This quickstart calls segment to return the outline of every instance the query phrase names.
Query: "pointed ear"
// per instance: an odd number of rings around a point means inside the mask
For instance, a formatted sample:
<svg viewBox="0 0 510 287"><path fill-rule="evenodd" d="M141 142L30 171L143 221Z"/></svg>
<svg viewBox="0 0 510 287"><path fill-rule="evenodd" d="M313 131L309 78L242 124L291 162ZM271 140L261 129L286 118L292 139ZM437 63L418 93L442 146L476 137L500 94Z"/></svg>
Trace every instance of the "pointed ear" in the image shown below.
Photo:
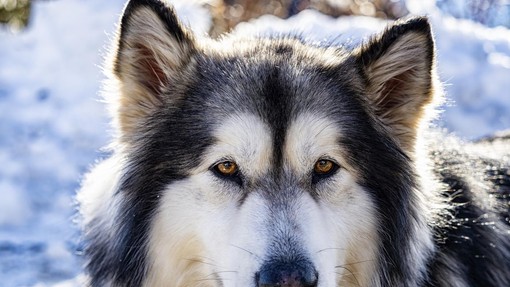
<svg viewBox="0 0 510 287"><path fill-rule="evenodd" d="M131 0L126 6L120 24L116 48L113 55L113 75L117 81L119 96L116 115L122 136L129 136L140 124L142 119L151 114L167 100L168 95L164 95L163 91L171 85L177 84L182 75L182 71L191 61L194 51L194 42L191 33L182 26L172 9L158 0Z"/></svg>
<svg viewBox="0 0 510 287"><path fill-rule="evenodd" d="M426 18L421 17L402 22L398 22L389 27L382 33L365 44L355 51L357 66L361 68L361 72L368 85L367 95L369 104L377 117L389 130L394 137L406 151L413 151L416 133L427 106L433 100L434 90L434 84L436 80L434 60L434 44L430 26Z"/></svg>

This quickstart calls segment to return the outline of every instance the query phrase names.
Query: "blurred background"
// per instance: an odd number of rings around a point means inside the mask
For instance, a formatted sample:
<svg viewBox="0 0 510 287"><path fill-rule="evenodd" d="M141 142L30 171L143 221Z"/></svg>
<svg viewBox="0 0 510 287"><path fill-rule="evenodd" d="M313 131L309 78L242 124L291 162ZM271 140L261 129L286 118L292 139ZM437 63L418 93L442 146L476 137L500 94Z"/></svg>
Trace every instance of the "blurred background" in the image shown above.
<svg viewBox="0 0 510 287"><path fill-rule="evenodd" d="M76 211L74 196L83 175L95 162L109 155L102 149L110 139L111 130L105 105L101 101L102 62L115 31L115 25L125 2L121 0L0 0L0 286L73 286L81 267L79 234L74 222ZM253 0L170 1L176 7L179 17L199 35L217 37L226 32L263 35L278 33L298 33L314 41L326 43L344 43L347 47L354 46L369 35L383 29L387 21L412 14L430 16L437 42L438 66L441 79L444 83L447 98L441 117L433 124L466 140L477 139L510 127L510 0L436 0L373 0Z"/></svg>

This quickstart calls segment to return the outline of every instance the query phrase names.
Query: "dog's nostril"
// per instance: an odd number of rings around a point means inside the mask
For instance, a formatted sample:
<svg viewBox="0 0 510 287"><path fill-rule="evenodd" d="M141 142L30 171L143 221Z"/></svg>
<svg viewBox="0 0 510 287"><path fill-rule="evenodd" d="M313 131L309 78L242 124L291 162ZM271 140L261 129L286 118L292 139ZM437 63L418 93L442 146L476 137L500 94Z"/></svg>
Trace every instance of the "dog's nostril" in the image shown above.
<svg viewBox="0 0 510 287"><path fill-rule="evenodd" d="M261 271L256 274L256 283L258 287L316 287L318 280L318 274L311 264L299 262L300 263L284 263L286 264L277 263L265 264L261 269Z"/></svg>

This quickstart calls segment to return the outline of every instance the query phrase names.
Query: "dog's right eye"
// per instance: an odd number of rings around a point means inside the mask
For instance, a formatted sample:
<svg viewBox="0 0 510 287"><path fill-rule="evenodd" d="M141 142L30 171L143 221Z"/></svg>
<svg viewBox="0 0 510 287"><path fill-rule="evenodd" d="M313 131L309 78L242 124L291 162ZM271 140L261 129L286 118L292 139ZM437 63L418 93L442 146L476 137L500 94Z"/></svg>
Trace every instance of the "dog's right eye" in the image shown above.
<svg viewBox="0 0 510 287"><path fill-rule="evenodd" d="M234 162L228 161L224 161L226 162L222 162L216 165L215 168L217 171L219 173L224 176L231 176L235 174L238 170L237 164Z"/></svg>
<svg viewBox="0 0 510 287"><path fill-rule="evenodd" d="M321 159L316 162L314 166L312 179L312 183L317 183L321 180L331 176L332 175L339 169L339 166L334 162L330 160L326 159Z"/></svg>
<svg viewBox="0 0 510 287"><path fill-rule="evenodd" d="M212 171L219 177L224 179L231 180L239 184L240 185L242 185L242 182L238 166L235 162L231 161L225 161L217 164L212 167Z"/></svg>
<svg viewBox="0 0 510 287"><path fill-rule="evenodd" d="M314 172L318 174L325 175L330 173L334 169L335 165L332 161L323 159L318 161L317 161L314 166Z"/></svg>

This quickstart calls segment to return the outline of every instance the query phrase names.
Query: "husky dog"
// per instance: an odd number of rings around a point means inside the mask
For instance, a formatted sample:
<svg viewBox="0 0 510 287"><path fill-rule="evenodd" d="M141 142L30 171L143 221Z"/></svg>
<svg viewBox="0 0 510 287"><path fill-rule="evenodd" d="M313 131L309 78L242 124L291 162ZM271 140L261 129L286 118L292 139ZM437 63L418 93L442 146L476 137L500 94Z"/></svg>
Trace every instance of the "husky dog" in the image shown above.
<svg viewBox="0 0 510 287"><path fill-rule="evenodd" d="M180 23L171 7L158 0L131 0L124 10L111 60L111 91L108 95L118 133L112 146L112 156L96 166L85 179L79 197L83 219L89 286L174 286L178 287L333 286L510 286L510 265L509 200L510 193L509 150L510 136L501 135L474 143L461 143L454 138L431 132L426 127L434 106L441 96L441 88L436 77L433 36L427 18L414 18L392 24L384 32L352 50L332 46L314 45L296 37L250 38L227 36L221 40L199 39Z"/></svg>

